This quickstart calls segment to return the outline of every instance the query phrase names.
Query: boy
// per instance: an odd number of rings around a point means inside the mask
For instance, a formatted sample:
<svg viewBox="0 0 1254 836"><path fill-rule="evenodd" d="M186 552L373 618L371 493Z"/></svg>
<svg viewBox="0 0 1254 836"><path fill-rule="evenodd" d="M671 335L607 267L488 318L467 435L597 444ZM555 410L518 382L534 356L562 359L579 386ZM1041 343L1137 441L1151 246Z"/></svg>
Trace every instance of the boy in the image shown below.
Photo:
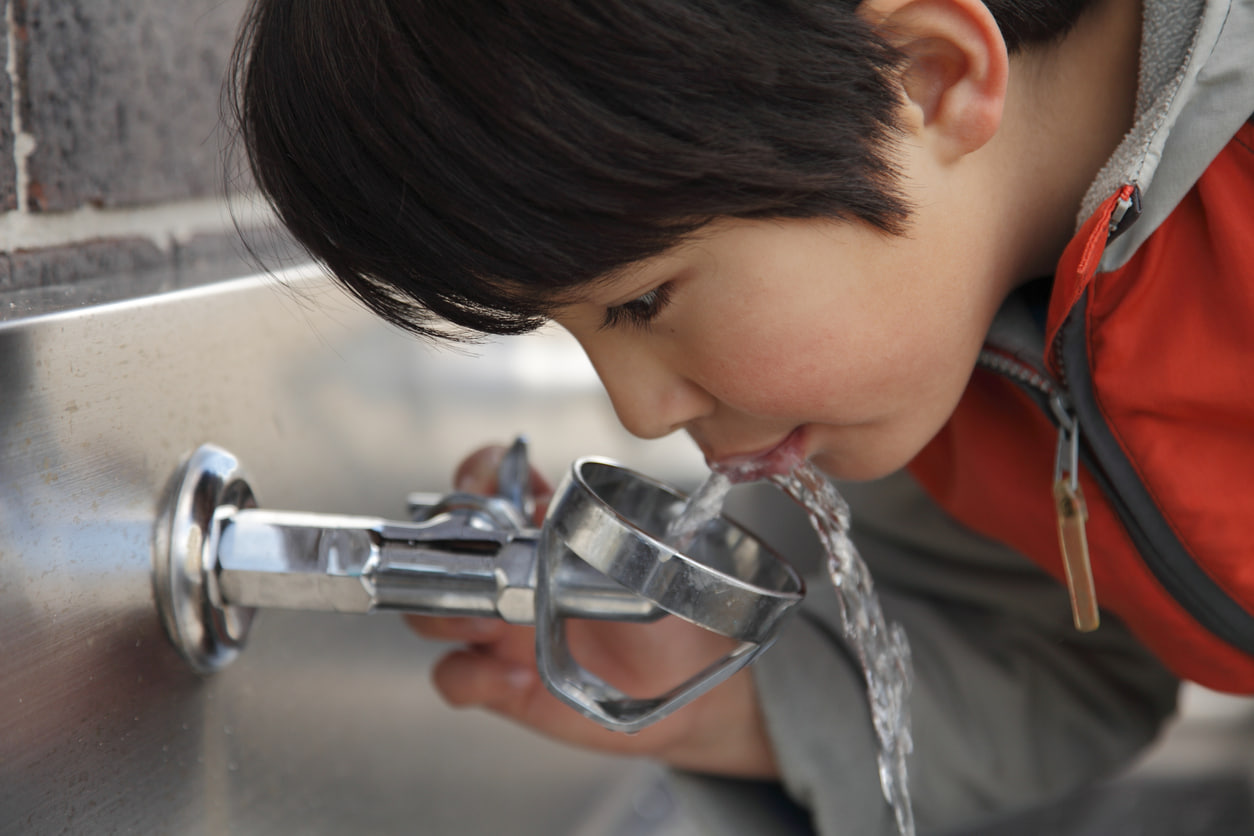
<svg viewBox="0 0 1254 836"><path fill-rule="evenodd" d="M237 55L238 116L254 173L285 224L340 282L382 316L419 334L448 333L440 319L469 330L516 334L554 319L582 343L626 428L645 438L685 429L713 463L804 455L836 478L868 482L845 489L888 614L906 627L915 655L913 796L924 831L1062 792L1126 763L1173 708L1176 679L1141 647L1143 642L1177 674L1231 690L1254 690L1254 626L1248 623L1250 495L1240 462L1249 460L1254 407L1238 358L1254 317L1249 220L1254 186L1250 2L1146 0L885 0L761 3L708 0L312 3L264 0L256 6ZM468 643L439 666L435 683L452 704L484 706L568 742L653 757L700 775L777 780L823 834L893 832L880 795L862 684L843 647L831 592L813 582L805 610L755 668L637 737L612 736L559 706L535 679L529 635L512 627L456 619L418 620L420 633ZM609 624L571 626L575 653L626 691L657 692L725 648L721 639L664 621L643 632ZM727 832L764 832L734 812L744 797L714 777L682 779ZM463 466L465 483L486 488L490 452ZM1069 585L1063 590L1024 562L1021 553ZM1093 628L1095 598L1110 609L1097 632Z"/></svg>

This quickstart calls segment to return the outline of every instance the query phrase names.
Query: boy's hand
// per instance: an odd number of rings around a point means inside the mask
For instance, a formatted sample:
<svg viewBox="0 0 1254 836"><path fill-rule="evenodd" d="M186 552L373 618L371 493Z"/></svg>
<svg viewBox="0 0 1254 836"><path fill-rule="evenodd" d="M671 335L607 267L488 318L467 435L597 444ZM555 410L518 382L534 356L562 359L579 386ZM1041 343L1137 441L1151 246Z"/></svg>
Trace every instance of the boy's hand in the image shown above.
<svg viewBox="0 0 1254 836"><path fill-rule="evenodd" d="M492 619L410 616L405 616L413 630L428 638L466 644L439 660L433 672L434 685L445 700L455 707L482 707L556 739L607 752L655 758L684 769L749 778L774 778L777 769L758 706L752 676L745 670L665 719L632 736L607 730L576 712L547 691L535 668L534 629ZM643 697L664 693L734 648L737 642L671 616L652 624L638 624L576 620L567 620L567 639L579 663L626 693ZM496 470L505 447L487 447L474 452L456 470L455 483L458 491L490 493L495 490ZM552 493L551 485L533 470L532 488L536 495L538 519L542 517Z"/></svg>

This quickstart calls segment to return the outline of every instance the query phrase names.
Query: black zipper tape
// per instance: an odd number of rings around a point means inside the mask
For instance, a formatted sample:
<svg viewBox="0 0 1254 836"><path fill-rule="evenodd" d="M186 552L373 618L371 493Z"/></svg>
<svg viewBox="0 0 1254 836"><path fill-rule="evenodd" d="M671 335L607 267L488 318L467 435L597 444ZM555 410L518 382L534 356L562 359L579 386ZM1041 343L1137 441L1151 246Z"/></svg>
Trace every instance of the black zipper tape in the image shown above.
<svg viewBox="0 0 1254 836"><path fill-rule="evenodd" d="M1062 325L1056 338L1067 373L1067 388L1084 434L1083 460L1111 503L1147 567L1169 593L1198 623L1223 641L1247 654L1254 655L1254 617L1224 591L1194 560L1161 513L1102 416L1094 395L1084 330L1089 293L1087 288Z"/></svg>

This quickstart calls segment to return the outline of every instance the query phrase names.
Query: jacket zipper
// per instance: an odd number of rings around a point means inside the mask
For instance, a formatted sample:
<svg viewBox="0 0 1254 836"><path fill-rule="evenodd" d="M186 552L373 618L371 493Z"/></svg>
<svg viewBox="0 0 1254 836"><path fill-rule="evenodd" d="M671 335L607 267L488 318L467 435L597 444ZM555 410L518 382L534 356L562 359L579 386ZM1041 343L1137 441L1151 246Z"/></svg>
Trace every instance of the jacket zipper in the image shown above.
<svg viewBox="0 0 1254 836"><path fill-rule="evenodd" d="M1051 379L1048 373L1010 355L987 347L980 352L979 364L1016 382L1039 402L1058 429L1052 492L1058 530L1060 550L1076 629L1084 633L1096 629L1100 621L1086 530L1088 515L1087 505L1079 481L1079 466L1081 434L1078 416L1068 396L1066 369L1061 349L1061 340L1056 337L1050 347L1059 377L1058 382ZM1137 186L1128 184L1121 187L1116 196L1116 204L1108 221L1106 244L1121 234L1141 215L1140 192Z"/></svg>
<svg viewBox="0 0 1254 836"><path fill-rule="evenodd" d="M1053 478L1053 501L1057 522L1061 555L1076 630L1087 632L1098 628L1100 621L1086 532L1087 506L1078 480L1080 443L1080 424L1064 389L1042 372L1019 360L993 349L984 348L979 355L978 364L1012 380L1048 404L1048 412L1059 431L1056 448Z"/></svg>
<svg viewBox="0 0 1254 836"><path fill-rule="evenodd" d="M1061 349L1061 339L1055 337L1051 349L1058 374L1057 384L1034 371L1034 377L1042 377L1047 384L1050 411L1059 430L1055 459L1053 494L1058 527L1061 554L1076 628L1082 632L1095 631L1100 622L1086 531L1088 516L1087 505L1078 480L1080 441L1080 426L1078 414L1069 401L1066 364ZM1141 212L1139 187L1124 184L1117 193L1116 204L1108 222L1106 244L1117 237L1136 221Z"/></svg>

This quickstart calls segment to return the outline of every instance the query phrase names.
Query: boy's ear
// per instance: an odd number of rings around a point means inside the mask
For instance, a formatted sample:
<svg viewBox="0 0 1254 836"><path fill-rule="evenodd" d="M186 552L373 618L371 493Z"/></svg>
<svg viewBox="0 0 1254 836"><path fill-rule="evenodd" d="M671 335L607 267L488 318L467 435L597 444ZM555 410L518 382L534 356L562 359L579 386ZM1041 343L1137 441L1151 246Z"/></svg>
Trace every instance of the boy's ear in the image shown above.
<svg viewBox="0 0 1254 836"><path fill-rule="evenodd" d="M1001 122L1009 69L1007 49L996 21L981 0L864 0L857 12L906 58L900 78L906 106L917 109L917 123L935 152L945 161L953 161L983 146L995 134Z"/></svg>

